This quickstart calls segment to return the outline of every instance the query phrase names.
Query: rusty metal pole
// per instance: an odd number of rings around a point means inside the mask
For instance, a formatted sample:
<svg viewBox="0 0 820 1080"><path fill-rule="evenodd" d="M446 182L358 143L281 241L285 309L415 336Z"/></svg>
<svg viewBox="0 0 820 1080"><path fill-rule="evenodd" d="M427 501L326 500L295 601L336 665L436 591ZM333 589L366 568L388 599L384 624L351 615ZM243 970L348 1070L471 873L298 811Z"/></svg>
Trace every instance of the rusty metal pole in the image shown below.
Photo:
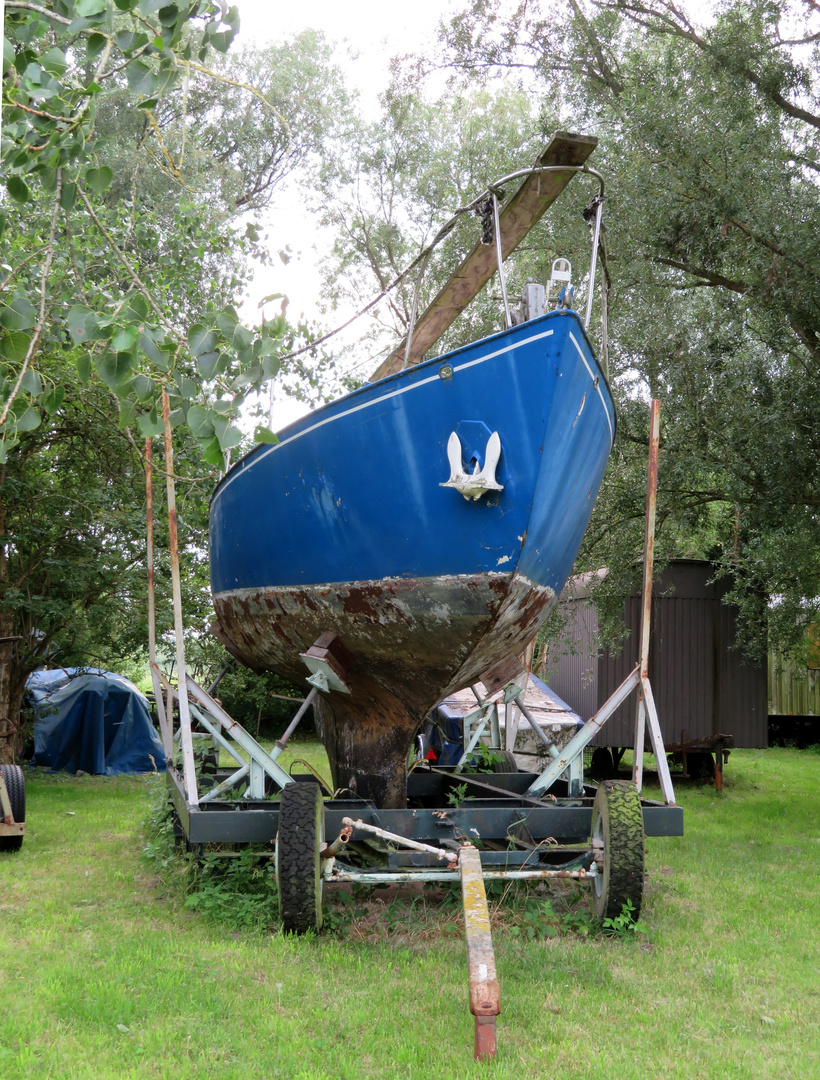
<svg viewBox="0 0 820 1080"><path fill-rule="evenodd" d="M198 806L198 795L192 741L185 663L177 517L173 468L173 452L168 395L163 387L162 404L164 427L166 482L169 525L169 536L171 563L177 671L177 694L180 722L180 739L183 761L183 772L188 806Z"/></svg>
<svg viewBox="0 0 820 1080"><path fill-rule="evenodd" d="M650 414L649 456L647 482L641 622L640 633L639 666L641 683L638 694L634 743L633 781L640 793L642 788L644 743L646 723L646 706L643 690L643 681L648 678L649 646L651 615L651 606L657 495L660 401L652 398Z"/></svg>
<svg viewBox="0 0 820 1080"><path fill-rule="evenodd" d="M474 1057L476 1061L494 1060L496 1053L496 1018L500 1013L500 987L497 979L489 916L479 851L469 843L460 848L458 863L462 886L466 941L468 954L470 1009L475 1019Z"/></svg>
<svg viewBox="0 0 820 1080"><path fill-rule="evenodd" d="M648 672L652 582L654 554L658 469L660 402L653 398L651 409L649 460L647 484L647 495L641 630L639 666L639 694L634 745L633 781L640 792L642 785L644 734L648 726L660 784L666 805L675 805L674 791L660 728L658 716Z"/></svg>
<svg viewBox="0 0 820 1080"><path fill-rule="evenodd" d="M149 660L155 702L158 715L163 746L167 763L171 762L173 754L173 734L165 706L156 657L155 577L154 546L154 527L152 457L152 440L146 437L145 444L146 497L146 510L148 602L148 626Z"/></svg>

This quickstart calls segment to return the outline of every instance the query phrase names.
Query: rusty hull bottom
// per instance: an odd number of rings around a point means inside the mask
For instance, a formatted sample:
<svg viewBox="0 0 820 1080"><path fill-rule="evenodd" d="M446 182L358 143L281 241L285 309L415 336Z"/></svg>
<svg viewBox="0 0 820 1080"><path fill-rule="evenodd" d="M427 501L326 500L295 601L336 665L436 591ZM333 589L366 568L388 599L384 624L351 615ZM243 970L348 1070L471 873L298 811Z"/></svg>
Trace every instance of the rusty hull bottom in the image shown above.
<svg viewBox="0 0 820 1080"><path fill-rule="evenodd" d="M325 630L337 634L354 659L346 678L351 694L331 692L316 712L336 788L349 787L382 807L399 808L406 804L406 758L414 734L426 714L443 696L472 683L495 660L509 652L521 652L542 623L555 596L551 589L534 584L520 575L495 573L418 579L399 579L306 587L247 589L217 594L214 599L219 626L214 630L239 661L256 670L269 670L298 683L306 677L300 656Z"/></svg>

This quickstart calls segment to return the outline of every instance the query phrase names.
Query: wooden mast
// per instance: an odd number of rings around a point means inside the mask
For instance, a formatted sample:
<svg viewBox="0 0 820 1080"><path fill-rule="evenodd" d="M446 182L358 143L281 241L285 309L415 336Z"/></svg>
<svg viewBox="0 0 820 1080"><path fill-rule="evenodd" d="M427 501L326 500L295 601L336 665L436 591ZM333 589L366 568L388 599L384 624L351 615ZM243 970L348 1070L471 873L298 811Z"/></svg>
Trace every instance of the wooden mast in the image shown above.
<svg viewBox="0 0 820 1080"><path fill-rule="evenodd" d="M473 249L417 321L412 338L408 366L418 363L497 271L496 246L478 243ZM575 173L569 171L528 175L501 212L500 223L502 255L506 259L565 188ZM598 144L595 137L556 132L535 164L539 166L579 166L585 163ZM406 337L371 376L371 382L400 370L404 365Z"/></svg>

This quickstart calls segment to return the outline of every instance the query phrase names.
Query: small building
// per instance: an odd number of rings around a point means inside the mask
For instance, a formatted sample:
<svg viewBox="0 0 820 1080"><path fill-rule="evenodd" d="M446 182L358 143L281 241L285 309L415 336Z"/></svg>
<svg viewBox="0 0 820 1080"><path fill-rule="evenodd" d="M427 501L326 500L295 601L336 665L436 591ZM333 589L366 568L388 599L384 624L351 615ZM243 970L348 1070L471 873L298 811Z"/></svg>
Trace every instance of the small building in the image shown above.
<svg viewBox="0 0 820 1080"><path fill-rule="evenodd" d="M665 744L691 743L721 735L733 736L735 747L767 747L767 663L750 664L736 647L737 607L721 602L729 588L728 581L712 581L716 569L705 560L673 560L654 580L650 637L649 674ZM636 666L639 650L641 599L639 592L627 598L624 607L624 625L629 634L619 655L598 646L598 615L582 577L569 583L561 600L569 612L569 640L550 647L546 670L549 686L586 720L592 717ZM606 723L592 745L624 748L633 746L637 695L633 693Z"/></svg>

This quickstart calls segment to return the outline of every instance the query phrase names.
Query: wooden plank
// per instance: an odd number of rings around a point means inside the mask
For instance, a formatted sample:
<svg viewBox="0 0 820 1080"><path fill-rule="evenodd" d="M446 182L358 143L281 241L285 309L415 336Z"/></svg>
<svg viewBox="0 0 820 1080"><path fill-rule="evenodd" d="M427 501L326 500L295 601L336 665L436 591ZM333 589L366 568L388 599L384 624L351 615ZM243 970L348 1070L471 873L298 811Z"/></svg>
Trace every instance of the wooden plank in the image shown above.
<svg viewBox="0 0 820 1080"><path fill-rule="evenodd" d="M485 245L478 243L417 321L413 336L408 365L418 363L496 272L497 264L495 244ZM507 258L539 220L571 180L574 172L528 175L500 213L500 226L503 259ZM535 164L542 166L579 166L585 163L598 144L595 137L556 132ZM406 338L370 377L372 382L403 368Z"/></svg>

